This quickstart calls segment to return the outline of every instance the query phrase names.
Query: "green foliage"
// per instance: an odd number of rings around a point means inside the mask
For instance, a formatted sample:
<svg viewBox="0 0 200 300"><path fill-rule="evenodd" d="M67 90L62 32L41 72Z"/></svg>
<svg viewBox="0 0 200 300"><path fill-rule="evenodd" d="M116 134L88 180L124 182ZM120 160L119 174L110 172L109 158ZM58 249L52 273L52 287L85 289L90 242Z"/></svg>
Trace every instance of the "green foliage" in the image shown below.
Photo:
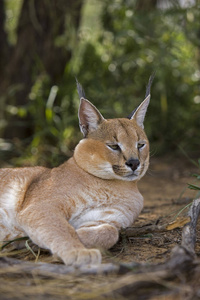
<svg viewBox="0 0 200 300"><path fill-rule="evenodd" d="M43 74L43 75L37 77L29 95L29 101L27 106L24 110L29 117L33 120L34 128L34 134L30 138L24 154L13 160L15 164L19 165L23 164L32 165L38 164L43 165L56 165L62 162L72 155L71 148L72 150L77 142L77 135L75 132L75 128L78 124L77 119L77 106L75 110L74 105L73 97L74 87L72 89L68 88L67 95L65 90L63 95L63 89L62 84L60 87L56 86L50 86L49 77ZM68 82L71 80L68 77Z"/></svg>
<svg viewBox="0 0 200 300"><path fill-rule="evenodd" d="M153 9L147 13L136 10L135 1L124 1L105 1L102 13L103 29L92 49L91 45L86 47L82 66L80 70L81 78L92 86L97 85L94 92L89 92L96 102L100 102L100 106L109 106L108 116L119 116L125 116L137 105L142 101L145 93L145 86L151 73L156 69L156 75L152 90L152 98L146 122L146 130L151 142L155 142L158 152L173 150L179 145L185 147L189 150L199 146L198 135L200 106L197 100L200 92L199 87L200 73L194 52L198 50L188 37L188 29L186 33L183 23L192 23L187 19L188 11L179 7L164 11ZM197 21L197 16L195 8L190 8L190 16ZM89 77L90 69L95 76ZM95 69L99 71L95 75Z"/></svg>
<svg viewBox="0 0 200 300"><path fill-rule="evenodd" d="M75 75L84 87L88 99L97 106L105 117L126 117L144 98L146 85L151 74L156 70L156 74L152 88L152 97L145 124L145 129L149 137L153 150L158 153L173 152L180 146L187 151L193 151L200 148L199 132L200 124L200 91L199 52L200 46L198 34L199 30L199 16L198 3L188 8L172 6L168 9L163 9L152 7L147 12L138 8L138 1L130 0L107 0L101 3L97 0L86 1L83 11L81 27L79 31L79 41L74 40L74 30L70 30L73 36L69 44L69 31L66 35L58 37L55 43L59 43L59 47L70 47L74 49L71 61L66 65L64 74L60 74L60 77L56 84L50 80L48 75L44 71L42 61L37 72L33 75L35 82L30 92L28 104L24 107L10 107L10 113L14 112L22 118L29 116L33 119L34 127L33 136L30 136L26 150L21 151L17 163L24 163L31 164L56 165L72 154L71 150L82 136L79 132L77 113L79 102L75 81Z"/></svg>

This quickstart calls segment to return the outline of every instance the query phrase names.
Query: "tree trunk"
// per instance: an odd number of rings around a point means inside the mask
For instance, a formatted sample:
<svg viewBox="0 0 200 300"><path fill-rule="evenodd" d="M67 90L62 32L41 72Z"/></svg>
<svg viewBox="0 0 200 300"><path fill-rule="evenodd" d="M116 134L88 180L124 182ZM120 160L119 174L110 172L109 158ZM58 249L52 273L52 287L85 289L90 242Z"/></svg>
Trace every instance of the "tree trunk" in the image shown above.
<svg viewBox="0 0 200 300"><path fill-rule="evenodd" d="M155 9L157 5L158 0L138 0L136 1L136 5L135 9L138 11L147 11Z"/></svg>
<svg viewBox="0 0 200 300"><path fill-rule="evenodd" d="M3 105L5 108L5 103L17 106L26 105L28 101L28 96L35 77L42 72L46 72L49 76L51 84L57 84L63 74L66 64L71 59L71 50L66 47L57 47L54 39L66 33L65 24L70 18L70 22L77 31L79 24L82 0L77 1L69 0L46 0L42 1L38 0L24 0L22 7L17 29L17 43L12 49L8 63L5 69L3 79L0 83L0 94L5 99ZM4 138L12 138L17 137L21 139L25 138L30 135L32 128L32 121L27 119L20 120L17 116L13 117L5 114L8 124L4 133Z"/></svg>
<svg viewBox="0 0 200 300"><path fill-rule="evenodd" d="M4 27L5 21L5 17L4 0L0 1L0 74L1 82L3 77L3 72L4 70L9 57L10 52L10 48L7 40L7 36ZM3 117L3 101L0 101L0 124L1 124ZM1 94L0 97L2 96Z"/></svg>
<svg viewBox="0 0 200 300"><path fill-rule="evenodd" d="M2 70L4 69L5 65L8 60L10 49L7 39L7 36L4 28L5 20L5 16L4 1L0 1L0 76L2 76Z"/></svg>

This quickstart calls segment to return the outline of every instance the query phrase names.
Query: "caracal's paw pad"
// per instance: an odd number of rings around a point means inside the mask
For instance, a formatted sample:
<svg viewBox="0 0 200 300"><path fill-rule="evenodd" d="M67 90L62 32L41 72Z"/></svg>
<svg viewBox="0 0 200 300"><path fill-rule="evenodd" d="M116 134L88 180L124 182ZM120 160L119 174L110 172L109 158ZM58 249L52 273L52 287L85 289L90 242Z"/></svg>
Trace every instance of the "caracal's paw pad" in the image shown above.
<svg viewBox="0 0 200 300"><path fill-rule="evenodd" d="M97 249L80 249L78 250L74 250L68 251L63 259L64 263L69 266L73 266L78 267L85 265L92 264L100 264L101 262L101 254L99 250Z"/></svg>

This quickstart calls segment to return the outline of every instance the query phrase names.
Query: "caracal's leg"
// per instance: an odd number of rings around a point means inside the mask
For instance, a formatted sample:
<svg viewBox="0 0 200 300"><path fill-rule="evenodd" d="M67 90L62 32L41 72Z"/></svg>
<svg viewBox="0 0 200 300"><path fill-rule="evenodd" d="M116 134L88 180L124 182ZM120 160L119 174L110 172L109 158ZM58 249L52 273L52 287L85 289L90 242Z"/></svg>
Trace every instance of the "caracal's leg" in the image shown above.
<svg viewBox="0 0 200 300"><path fill-rule="evenodd" d="M31 239L35 243L39 246L43 248L49 249L52 253L57 255L63 260L66 265L70 265L79 266L86 264L99 264L101 261L101 255L99 249L86 249L79 239L77 234L75 230L67 221L63 212L56 208L47 206L40 206L37 202L37 205L32 205L22 211L18 217L20 224Z"/></svg>

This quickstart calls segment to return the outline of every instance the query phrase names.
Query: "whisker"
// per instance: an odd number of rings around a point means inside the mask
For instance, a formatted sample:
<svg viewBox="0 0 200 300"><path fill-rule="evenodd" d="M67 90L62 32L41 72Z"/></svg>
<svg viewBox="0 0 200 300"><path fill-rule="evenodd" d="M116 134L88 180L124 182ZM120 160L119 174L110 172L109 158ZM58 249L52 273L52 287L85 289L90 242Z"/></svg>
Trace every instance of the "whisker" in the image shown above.
<svg viewBox="0 0 200 300"><path fill-rule="evenodd" d="M150 151L150 157L152 157L157 154L157 148Z"/></svg>
<svg viewBox="0 0 200 300"><path fill-rule="evenodd" d="M147 170L147 174L151 175L152 177L156 176L155 172L154 172L151 170Z"/></svg>

